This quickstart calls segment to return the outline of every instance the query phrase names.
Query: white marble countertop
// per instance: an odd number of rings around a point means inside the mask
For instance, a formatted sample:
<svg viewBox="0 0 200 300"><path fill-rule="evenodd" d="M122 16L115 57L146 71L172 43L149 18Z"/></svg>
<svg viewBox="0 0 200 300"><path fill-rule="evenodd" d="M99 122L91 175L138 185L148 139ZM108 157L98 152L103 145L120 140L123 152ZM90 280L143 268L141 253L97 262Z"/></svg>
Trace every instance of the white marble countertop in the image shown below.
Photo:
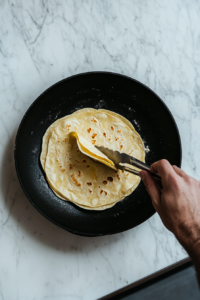
<svg viewBox="0 0 200 300"><path fill-rule="evenodd" d="M183 159L182 168L192 176L200 179L200 8L200 2L183 0L145 1L134 0L112 1L38 0L34 1L20 0L1 0L0 5L0 154L1 181L0 200L0 299L40 300L45 299L74 299L93 300L153 273L188 256L171 233L164 228L157 214L141 225L129 231L111 236L88 238L73 235L51 223L36 211L26 198L17 179L14 165L13 150L15 136L21 119L27 109L37 96L54 83L68 76L82 72L101 70L116 72L133 77L153 89L165 102L175 117L181 135L183 150Z"/></svg>

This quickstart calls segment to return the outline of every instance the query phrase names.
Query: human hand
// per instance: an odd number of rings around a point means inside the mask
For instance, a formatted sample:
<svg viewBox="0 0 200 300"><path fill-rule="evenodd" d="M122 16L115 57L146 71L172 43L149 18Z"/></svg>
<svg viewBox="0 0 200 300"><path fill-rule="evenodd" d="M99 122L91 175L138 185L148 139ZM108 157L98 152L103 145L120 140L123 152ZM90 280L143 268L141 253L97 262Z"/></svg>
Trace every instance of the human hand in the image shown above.
<svg viewBox="0 0 200 300"><path fill-rule="evenodd" d="M198 243L200 244L200 182L187 175L184 171L177 167L172 165L166 160L161 160L151 165L151 172L157 172L161 175L163 188L161 192L152 176L148 172L142 171L139 173L151 198L153 206L158 213L165 226L172 232L173 232L179 241L189 253L191 249L191 245Z"/></svg>

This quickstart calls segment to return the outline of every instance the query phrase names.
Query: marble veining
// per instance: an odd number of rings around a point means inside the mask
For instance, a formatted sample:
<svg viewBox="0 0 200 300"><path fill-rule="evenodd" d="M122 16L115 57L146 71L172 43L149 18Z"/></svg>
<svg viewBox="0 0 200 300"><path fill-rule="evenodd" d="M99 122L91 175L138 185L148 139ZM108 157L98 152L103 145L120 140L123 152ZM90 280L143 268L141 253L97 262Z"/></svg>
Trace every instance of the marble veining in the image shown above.
<svg viewBox="0 0 200 300"><path fill-rule="evenodd" d="M144 83L156 92L165 102L173 114L180 130L183 148L183 157L182 168L195 178L200 179L200 51L200 1L178 0L149 1L129 0L93 0L84 1L66 0L37 0L33 1L19 0L0 0L0 164L1 175L0 206L0 299L40 300L47 299L71 299L92 300L111 292L187 257L187 255L171 233L165 229L157 214L137 228L116 235L94 238L86 238L73 235L55 226L39 214L27 200L18 182L14 166L13 152L15 136L21 119L27 109L37 96L54 83L68 76L82 72L100 70L116 72L130 76Z"/></svg>

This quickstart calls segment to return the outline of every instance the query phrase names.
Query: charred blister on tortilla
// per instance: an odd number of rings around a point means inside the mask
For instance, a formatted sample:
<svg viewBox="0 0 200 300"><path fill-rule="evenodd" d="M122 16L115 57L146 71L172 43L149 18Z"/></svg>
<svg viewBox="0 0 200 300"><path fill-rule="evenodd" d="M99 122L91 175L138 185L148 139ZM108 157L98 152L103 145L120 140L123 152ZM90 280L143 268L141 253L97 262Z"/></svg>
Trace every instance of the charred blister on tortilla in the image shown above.
<svg viewBox="0 0 200 300"><path fill-rule="evenodd" d="M105 179L102 183L105 185L109 184L107 183L112 183L113 181L113 177L109 176L109 178L108 176L106 181Z"/></svg>
<svg viewBox="0 0 200 300"><path fill-rule="evenodd" d="M100 191L100 195L105 196L107 196L108 193L106 192L108 191L102 190Z"/></svg>
<svg viewBox="0 0 200 300"><path fill-rule="evenodd" d="M92 122L97 123L98 122L96 118L93 117L91 120Z"/></svg>
<svg viewBox="0 0 200 300"><path fill-rule="evenodd" d="M74 173L71 175L72 180L75 184L76 186L81 187L81 183L76 179Z"/></svg>
<svg viewBox="0 0 200 300"><path fill-rule="evenodd" d="M107 179L109 182L113 182L113 177L107 177Z"/></svg>
<svg viewBox="0 0 200 300"><path fill-rule="evenodd" d="M68 139L69 138L64 138L62 141L63 143L67 143Z"/></svg>
<svg viewBox="0 0 200 300"><path fill-rule="evenodd" d="M94 139L97 135L98 134L94 133L92 135L92 139Z"/></svg>
<svg viewBox="0 0 200 300"><path fill-rule="evenodd" d="M87 131L89 134L91 132L92 128L88 128Z"/></svg>
<svg viewBox="0 0 200 300"><path fill-rule="evenodd" d="M66 125L67 130L70 131L70 129L71 125Z"/></svg>

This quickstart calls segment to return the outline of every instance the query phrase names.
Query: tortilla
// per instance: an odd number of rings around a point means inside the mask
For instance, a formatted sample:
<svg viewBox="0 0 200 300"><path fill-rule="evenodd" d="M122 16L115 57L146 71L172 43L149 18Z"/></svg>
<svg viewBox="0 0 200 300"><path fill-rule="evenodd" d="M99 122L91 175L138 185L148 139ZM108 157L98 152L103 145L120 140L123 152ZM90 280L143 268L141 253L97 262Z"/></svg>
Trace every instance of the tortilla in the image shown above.
<svg viewBox="0 0 200 300"><path fill-rule="evenodd" d="M102 210L111 207L131 193L138 185L140 181L140 177L130 173L116 169L114 163L110 160L94 146L99 145L131 155L142 161L145 161L145 151L143 142L131 123L123 117L113 112L105 110L97 110L90 108L85 108L54 122L47 130L43 138L41 157L40 157L42 166L46 174L47 180L50 186L56 195L62 199L74 202L77 205L85 209L91 209Z"/></svg>

